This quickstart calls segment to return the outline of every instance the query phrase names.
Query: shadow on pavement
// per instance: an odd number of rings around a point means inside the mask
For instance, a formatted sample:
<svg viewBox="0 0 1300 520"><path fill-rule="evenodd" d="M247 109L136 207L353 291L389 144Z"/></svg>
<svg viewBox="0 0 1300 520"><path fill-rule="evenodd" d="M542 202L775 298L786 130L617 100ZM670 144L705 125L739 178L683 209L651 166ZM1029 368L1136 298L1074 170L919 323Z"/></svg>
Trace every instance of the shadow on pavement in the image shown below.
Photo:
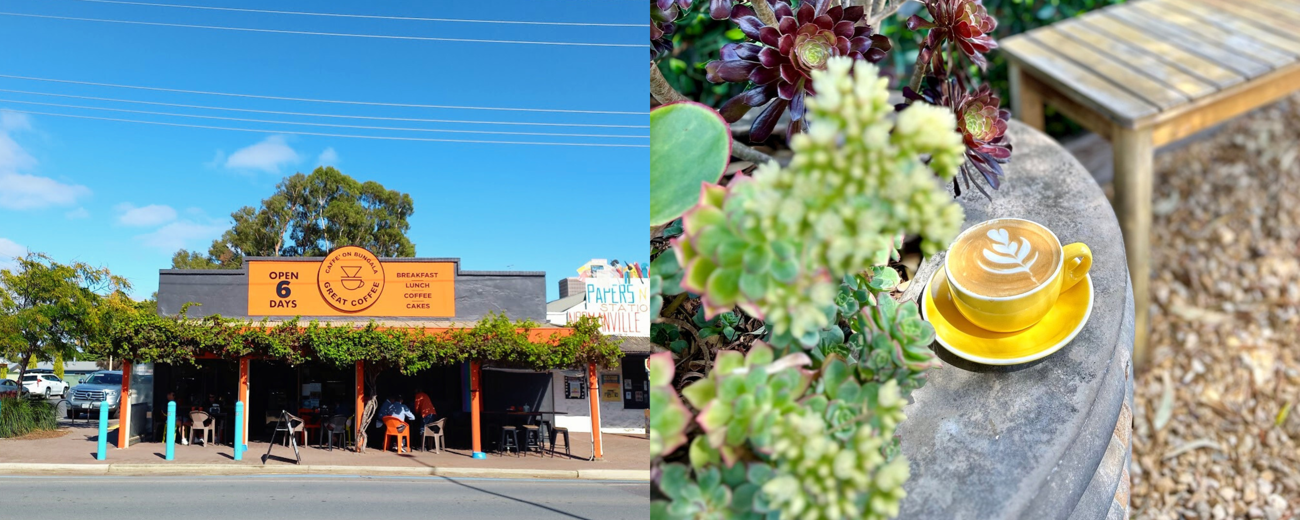
<svg viewBox="0 0 1300 520"><path fill-rule="evenodd" d="M447 477L441 477L442 479L460 486L494 496L533 506L572 518L583 520L589 520L589 519L541 504L509 496L473 486L459 481L453 478Z"/></svg>

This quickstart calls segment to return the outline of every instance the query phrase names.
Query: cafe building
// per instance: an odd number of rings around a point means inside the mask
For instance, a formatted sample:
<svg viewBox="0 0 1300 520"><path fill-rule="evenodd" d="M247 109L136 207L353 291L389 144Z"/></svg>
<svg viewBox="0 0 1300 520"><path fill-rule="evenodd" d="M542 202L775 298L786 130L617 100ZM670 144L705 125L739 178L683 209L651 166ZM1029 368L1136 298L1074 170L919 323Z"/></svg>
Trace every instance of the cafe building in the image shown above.
<svg viewBox="0 0 1300 520"><path fill-rule="evenodd" d="M411 408L417 390L429 396L439 418L446 418L446 445L470 447L477 459L498 440L492 424L505 410L551 412L542 416L556 426L573 425L569 411L588 422L573 432L590 431L594 458L601 458L600 368L594 365L564 368L567 379L556 370L535 370L475 359L431 366L410 374L359 359L353 367L310 361L297 364L251 355L236 358L196 355L194 363L153 363L124 361L123 396L130 396L120 415L118 447L161 439L169 393L182 411L197 407L219 410L218 443L229 443L231 438L269 441L283 412L362 417L367 399L400 395ZM546 324L545 272L535 271L475 271L463 269L459 258L380 258L361 247L345 246L324 257L249 257L241 270L159 270L158 314L194 320L212 316L243 319L243 327L273 327L295 319L303 327L312 322L333 327L375 327L438 334L470 329L492 314L541 324L526 332L539 343L570 334L569 328ZM235 401L244 402L243 431L234 432ZM565 384L584 389L564 395ZM579 393L587 406L573 406ZM306 431L314 443L320 431Z"/></svg>

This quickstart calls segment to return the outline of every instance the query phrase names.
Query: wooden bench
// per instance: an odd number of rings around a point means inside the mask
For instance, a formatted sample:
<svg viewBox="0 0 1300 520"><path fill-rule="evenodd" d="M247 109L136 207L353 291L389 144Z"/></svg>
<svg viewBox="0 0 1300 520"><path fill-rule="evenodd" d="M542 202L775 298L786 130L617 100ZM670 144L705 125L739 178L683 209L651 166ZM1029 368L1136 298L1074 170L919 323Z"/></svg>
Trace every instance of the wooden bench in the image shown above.
<svg viewBox="0 0 1300 520"><path fill-rule="evenodd" d="M1113 143L1115 205L1124 238L1136 310L1135 360L1140 366L1145 358L1148 328L1149 245L1152 216L1152 169L1154 149L1300 90L1300 0L1141 0L1095 11L1082 16L1001 40L1000 44L1009 61L1013 111L1023 122L1042 130L1044 104L1050 104L1066 116Z"/></svg>

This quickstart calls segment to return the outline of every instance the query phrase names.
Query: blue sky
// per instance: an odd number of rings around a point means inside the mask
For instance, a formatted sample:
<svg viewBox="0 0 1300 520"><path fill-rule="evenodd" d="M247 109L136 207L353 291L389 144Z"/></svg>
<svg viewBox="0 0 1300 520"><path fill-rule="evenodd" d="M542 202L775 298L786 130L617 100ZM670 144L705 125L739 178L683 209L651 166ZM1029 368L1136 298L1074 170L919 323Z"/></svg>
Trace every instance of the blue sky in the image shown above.
<svg viewBox="0 0 1300 520"><path fill-rule="evenodd" d="M407 104L630 112L635 114L587 114L399 107L275 100L120 88L0 77L0 156L0 258L40 250L62 262L83 261L129 277L139 298L156 291L158 274L179 247L203 250L229 225L229 214L245 205L257 206L283 177L327 163L362 181L371 180L412 195L416 206L409 233L420 257L460 257L465 270L546 270L548 299L557 297L556 282L593 257L645 262L649 159L647 148L424 142L288 134L284 131L444 139L648 145L648 128L437 123L238 112L84 99L89 97L256 110L373 117L599 125L646 126L647 58L644 5L632 2L310 2L227 0L154 0L159 3L412 17L639 24L643 27L549 26L340 18L189 9L66 0L6 2L0 11L54 16L302 31L448 38L634 44L633 48L407 40L245 32L5 16L0 22L0 75L264 96ZM291 122L478 131L595 134L596 138L424 132L293 125L94 110L90 107ZM25 111L250 129L254 132L164 126L19 113Z"/></svg>

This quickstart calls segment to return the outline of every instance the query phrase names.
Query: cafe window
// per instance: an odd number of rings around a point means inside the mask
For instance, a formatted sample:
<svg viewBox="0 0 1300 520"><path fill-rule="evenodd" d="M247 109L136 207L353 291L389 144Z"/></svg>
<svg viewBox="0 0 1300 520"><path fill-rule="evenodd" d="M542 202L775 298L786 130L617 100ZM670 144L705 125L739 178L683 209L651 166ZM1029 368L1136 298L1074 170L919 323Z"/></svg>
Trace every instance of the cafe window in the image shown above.
<svg viewBox="0 0 1300 520"><path fill-rule="evenodd" d="M627 355L621 362L622 368L623 393L624 409L649 409L649 381L646 369L646 356Z"/></svg>

